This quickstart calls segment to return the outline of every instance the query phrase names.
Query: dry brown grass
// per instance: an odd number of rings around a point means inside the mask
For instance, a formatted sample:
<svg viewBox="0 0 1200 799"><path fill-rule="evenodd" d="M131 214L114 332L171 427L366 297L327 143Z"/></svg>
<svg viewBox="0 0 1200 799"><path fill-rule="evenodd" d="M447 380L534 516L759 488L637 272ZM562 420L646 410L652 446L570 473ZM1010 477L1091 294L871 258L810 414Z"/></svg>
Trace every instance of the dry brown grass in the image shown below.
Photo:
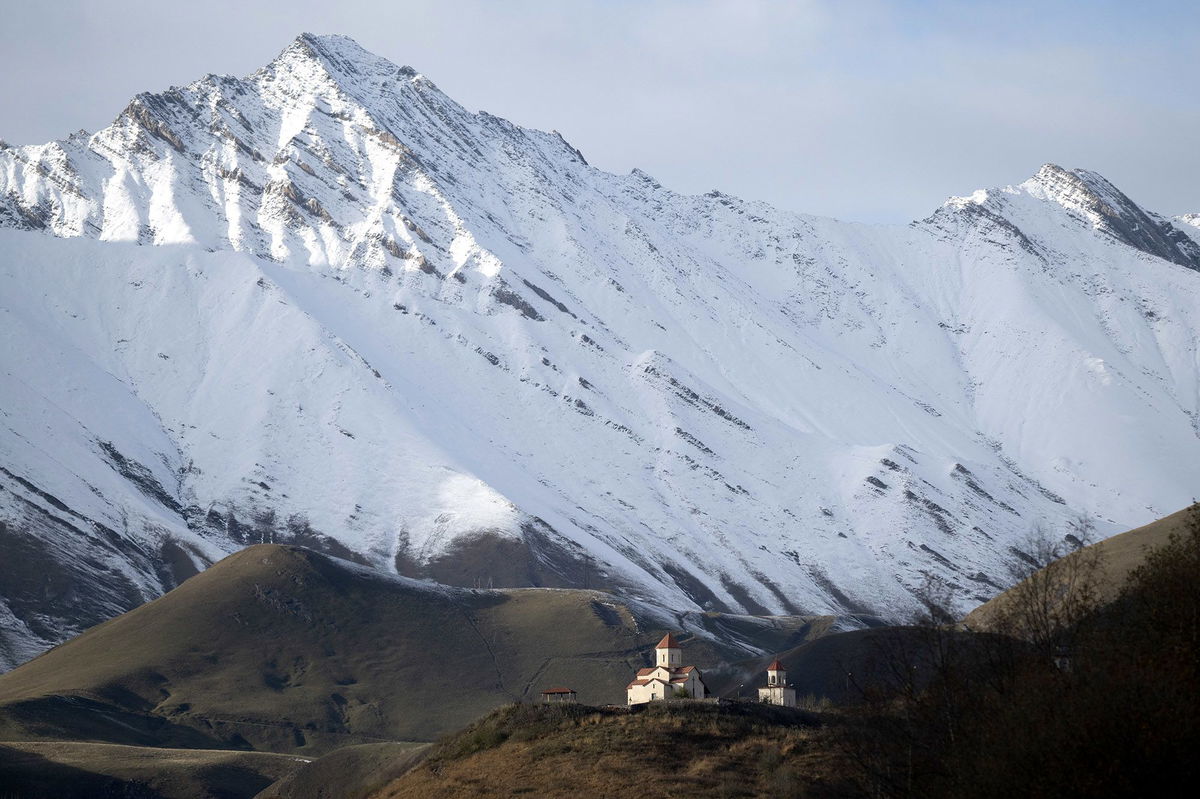
<svg viewBox="0 0 1200 799"><path fill-rule="evenodd" d="M344 747L299 767L256 795L254 799L362 799L407 771L424 756L429 744L378 743Z"/></svg>
<svg viewBox="0 0 1200 799"><path fill-rule="evenodd" d="M501 704L534 698L549 685L576 687L581 701L597 704L623 701L628 675L648 663L654 643L666 632L651 619L635 619L629 607L606 593L581 590L510 589L493 591L439 590L350 570L343 562L296 547L259 544L236 553L157 600L100 625L0 677L0 740L87 740L146 746L253 749L316 756L343 746L382 741L427 741L458 729ZM823 633L821 618L773 618L770 623L716 615L699 619L772 651ZM744 653L697 637L687 643L687 657L702 669Z"/></svg>
<svg viewBox="0 0 1200 799"><path fill-rule="evenodd" d="M0 742L0 797L54 797L58 799L94 799L98 797L189 799L196 797L249 797L301 766L301 761L291 756L251 752L166 749L77 742Z"/></svg>
<svg viewBox="0 0 1200 799"><path fill-rule="evenodd" d="M1053 588L1089 585L1086 558L1079 574L1071 556L1005 598L1019 638L990 634L956 634L932 620L922 627L925 648L935 652L933 676L922 689L872 701L843 713L846 752L860 768L864 796L912 799L1040 797L1130 797L1191 795L1200 776L1200 715L1196 711L1200 688L1200 515L1188 517L1165 545L1145 554L1115 597L1104 601L1102 592L1084 592L1063 604Z"/></svg>
<svg viewBox="0 0 1200 799"><path fill-rule="evenodd" d="M1088 596L1081 598L1084 604L1105 604L1116 599L1134 570L1143 564L1149 552L1166 544L1172 535L1184 533L1197 506L1191 506L1149 524L1112 537L1086 547L1028 577L1024 581L973 610L963 621L972 629L1002 631L1011 616L1013 605L1027 604L1028 593L1049 593L1049 588L1082 576ZM1078 600L1077 593L1068 589L1067 603ZM1056 574L1067 576L1061 580Z"/></svg>
<svg viewBox="0 0 1200 799"><path fill-rule="evenodd" d="M375 795L375 799L430 797L530 796L543 797L664 797L843 796L842 763L829 742L829 734L815 715L755 705L730 707L682 702L652 705L639 714L577 706L562 708L515 706L502 709L441 744L425 762Z"/></svg>
<svg viewBox="0 0 1200 799"><path fill-rule="evenodd" d="M384 740L428 740L457 729L495 707L560 683L576 686L585 694L595 686L612 688L587 700L617 701L630 672L642 664L640 650L652 646L655 631L639 633L627 615L605 620L594 611L595 592L518 590L486 592L432 590L348 571L338 561L296 548L266 545L242 550L159 599L94 628L0 678L0 738L97 740L137 745L254 749L317 756L340 746Z"/></svg>

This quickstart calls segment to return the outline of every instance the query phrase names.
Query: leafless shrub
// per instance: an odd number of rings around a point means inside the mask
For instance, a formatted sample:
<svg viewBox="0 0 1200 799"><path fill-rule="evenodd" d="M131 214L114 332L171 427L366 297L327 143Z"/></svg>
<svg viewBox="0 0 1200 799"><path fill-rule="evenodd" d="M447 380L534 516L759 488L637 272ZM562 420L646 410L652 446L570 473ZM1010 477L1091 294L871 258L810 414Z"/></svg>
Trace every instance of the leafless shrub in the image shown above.
<svg viewBox="0 0 1200 799"><path fill-rule="evenodd" d="M1009 634L970 632L939 622L939 586L929 585L917 626L885 655L893 675L927 668L925 675L896 683L903 690L847 714L842 739L862 794L874 797L1144 796L1171 795L1200 777L1195 753L1200 740L1200 598L1200 508L1196 506L1184 533L1147 557L1114 602L1100 603L1102 563L1088 544L1092 525L1085 516L1073 520L1059 541L1036 529L1024 546L1023 580L1011 593L1001 621ZM1065 669L1059 656L1067 647L1071 666Z"/></svg>
<svg viewBox="0 0 1200 799"><path fill-rule="evenodd" d="M992 625L996 631L1029 643L1049 663L1069 652L1073 646L1081 625L1098 607L1104 568L1103 552L1089 545L1094 537L1094 523L1090 516L1082 514L1068 521L1066 534L1059 538L1050 535L1044 526L1036 525L1020 548L1022 555L1014 564L1012 574L1019 581L1008 591Z"/></svg>

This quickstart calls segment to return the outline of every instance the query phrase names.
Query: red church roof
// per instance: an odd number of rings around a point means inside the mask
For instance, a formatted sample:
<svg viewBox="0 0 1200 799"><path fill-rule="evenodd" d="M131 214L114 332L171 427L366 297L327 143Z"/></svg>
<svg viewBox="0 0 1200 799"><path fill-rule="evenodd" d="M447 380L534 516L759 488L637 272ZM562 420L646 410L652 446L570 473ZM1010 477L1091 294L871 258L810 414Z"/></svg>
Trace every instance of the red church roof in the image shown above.
<svg viewBox="0 0 1200 799"><path fill-rule="evenodd" d="M776 658L767 668L768 671L781 671L785 670L783 664Z"/></svg>
<svg viewBox="0 0 1200 799"><path fill-rule="evenodd" d="M679 648L679 645L673 634L669 633L656 645L655 649L675 648Z"/></svg>

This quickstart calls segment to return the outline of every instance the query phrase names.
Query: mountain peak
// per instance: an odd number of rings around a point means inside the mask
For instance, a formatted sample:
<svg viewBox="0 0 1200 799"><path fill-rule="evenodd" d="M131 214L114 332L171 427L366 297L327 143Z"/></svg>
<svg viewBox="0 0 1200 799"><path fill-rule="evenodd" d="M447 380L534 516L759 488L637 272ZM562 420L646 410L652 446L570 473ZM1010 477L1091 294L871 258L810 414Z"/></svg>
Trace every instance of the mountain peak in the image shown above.
<svg viewBox="0 0 1200 799"><path fill-rule="evenodd" d="M1200 271L1200 246L1167 221L1143 209L1104 177L1096 172L1082 169L1066 169L1051 162L1041 167L1036 175L1019 187L1035 197L1056 203L1100 232L1131 247L1179 265Z"/></svg>
<svg viewBox="0 0 1200 799"><path fill-rule="evenodd" d="M400 67L364 48L355 40L342 34L330 34L318 35L306 32L299 35L288 48L295 47L323 60L340 71L355 73L368 66L385 65L389 71ZM410 73L415 74L411 68L405 67Z"/></svg>
<svg viewBox="0 0 1200 799"><path fill-rule="evenodd" d="M294 39L293 44L303 44L325 53L350 55L351 57L360 56L374 57L353 38L343 34L316 34L309 32L302 32Z"/></svg>
<svg viewBox="0 0 1200 799"><path fill-rule="evenodd" d="M318 35L306 32L296 37L273 61L257 74L270 75L292 74L302 79L309 79L323 77L345 88L346 84L373 79L418 78L418 72L409 66L400 66L363 48L358 42L348 36L337 34Z"/></svg>
<svg viewBox="0 0 1200 799"><path fill-rule="evenodd" d="M1067 169L1052 163L1045 163L1036 174L1022 185L1070 208L1087 208L1095 212L1111 216L1131 207L1137 207L1130 199L1099 173L1082 169Z"/></svg>
<svg viewBox="0 0 1200 799"><path fill-rule="evenodd" d="M125 116L87 140L0 150L0 360L0 467L0 521L49 555L0 559L0 666L161 591L248 541L311 542L407 575L470 584L597 584L679 609L775 613L906 612L926 573L952 580L959 608L996 590L1029 523L1086 509L1117 524L1188 500L1200 477L1193 353L1200 328L1200 281L1143 253L1184 260L1184 228L1141 210L1099 176L1048 165L1028 185L977 193L913 228L863 226L799 216L718 193L684 197L637 170L630 178L591 168L559 137L465 110L423 78L340 37L303 34L250 78L211 77L136 99ZM47 598L43 581L3 581L14 570L53 570L52 583L82 590Z"/></svg>

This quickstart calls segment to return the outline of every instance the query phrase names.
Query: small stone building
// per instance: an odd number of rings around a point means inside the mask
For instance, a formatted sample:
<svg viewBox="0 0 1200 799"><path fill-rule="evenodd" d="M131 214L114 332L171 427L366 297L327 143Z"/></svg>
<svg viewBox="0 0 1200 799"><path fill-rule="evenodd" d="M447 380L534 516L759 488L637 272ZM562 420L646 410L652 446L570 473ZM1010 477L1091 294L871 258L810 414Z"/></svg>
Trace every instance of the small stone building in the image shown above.
<svg viewBox="0 0 1200 799"><path fill-rule="evenodd" d="M572 704L577 702L577 694L573 689L562 687L545 689L541 692L542 702L545 704Z"/></svg>
<svg viewBox="0 0 1200 799"><path fill-rule="evenodd" d="M640 669L627 687L627 701L629 705L680 698L701 699L707 695L707 690L699 670L694 666L683 666L681 648L672 634L668 634L656 645L656 666Z"/></svg>
<svg viewBox="0 0 1200 799"><path fill-rule="evenodd" d="M786 671L780 661L776 659L767 667L767 685L758 688L758 697L760 702L788 707L796 707L796 691L787 685L786 678Z"/></svg>

